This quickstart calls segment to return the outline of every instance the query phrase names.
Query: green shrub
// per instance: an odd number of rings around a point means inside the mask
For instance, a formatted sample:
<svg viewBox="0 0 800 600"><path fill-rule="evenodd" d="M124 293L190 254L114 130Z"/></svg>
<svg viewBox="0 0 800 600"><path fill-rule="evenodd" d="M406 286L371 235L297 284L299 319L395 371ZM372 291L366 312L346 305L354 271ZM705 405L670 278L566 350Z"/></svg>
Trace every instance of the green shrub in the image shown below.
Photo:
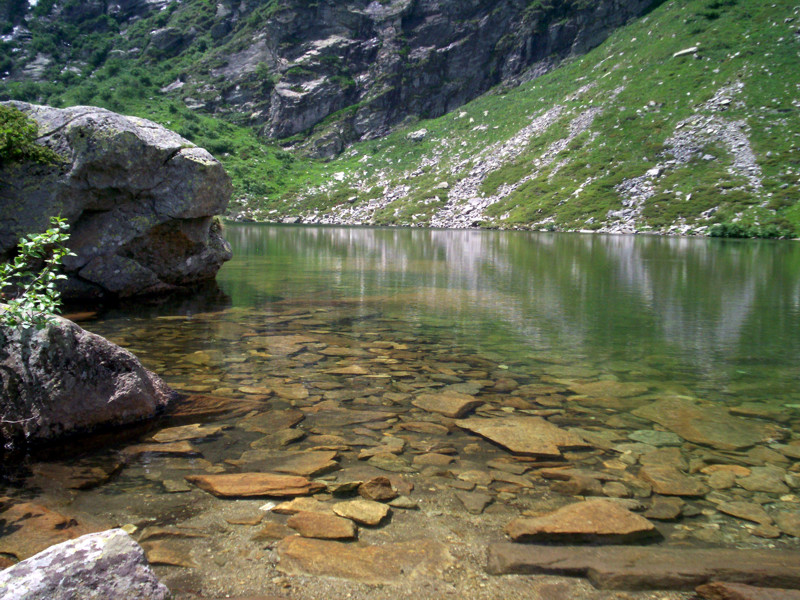
<svg viewBox="0 0 800 600"><path fill-rule="evenodd" d="M18 247L18 253L12 262L0 265L0 297L6 300L4 290L10 288L17 290L7 302L7 307L0 315L0 324L10 327L20 327L27 329L33 326L40 330L53 320L53 315L60 311L61 298L56 284L67 277L58 272L64 257L73 254L64 246L69 238L67 220L58 216L50 219L52 227L43 233L21 238Z"/></svg>
<svg viewBox="0 0 800 600"><path fill-rule="evenodd" d="M35 122L19 110L10 106L0 106L0 166L9 163L31 161L38 163L49 164L57 162L59 158L51 149L36 143L36 139L38 135L38 127Z"/></svg>

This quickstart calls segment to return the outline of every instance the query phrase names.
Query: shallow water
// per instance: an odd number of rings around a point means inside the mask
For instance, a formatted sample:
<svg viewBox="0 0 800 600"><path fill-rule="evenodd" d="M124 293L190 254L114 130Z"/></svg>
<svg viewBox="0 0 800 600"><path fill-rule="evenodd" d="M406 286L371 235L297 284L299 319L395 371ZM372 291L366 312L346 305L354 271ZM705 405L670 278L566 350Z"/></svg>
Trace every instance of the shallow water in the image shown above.
<svg viewBox="0 0 800 600"><path fill-rule="evenodd" d="M34 475L3 491L106 526L132 524L154 563L169 564L162 574L174 589L188 593L264 593L292 585L275 573L265 579L263 563L275 559L274 543L253 537L266 522L286 519L263 509L265 500L218 499L185 482L185 475L253 471L302 472L334 485L389 474L420 511L395 508L390 523L360 532L364 542L403 541L438 532L456 532L468 547L502 538L504 524L526 511L540 514L589 495L621 497L628 507L650 515L664 539L659 543L747 547L800 546L790 516L800 511L800 246L796 243L512 232L233 225L225 231L236 257L219 272L218 288L160 304L110 310L81 325L126 347L177 390L194 395L170 416L144 431L119 436L117 444L57 463L32 462ZM583 440L550 454L517 453L476 434L445 415L411 404L426 394L457 392L482 401L471 416L496 420L538 416ZM200 422L219 431L191 439L192 453L129 450L164 428ZM90 465L111 471L121 452L126 464L107 482L77 491L69 468ZM680 498L679 514L663 519L651 511L658 497ZM480 512L469 512L457 494L488 494L490 503ZM724 509L734 502L768 513L760 524ZM559 466L581 469L585 477L566 481L547 470ZM646 470L666 468L666 482L655 483Z"/></svg>

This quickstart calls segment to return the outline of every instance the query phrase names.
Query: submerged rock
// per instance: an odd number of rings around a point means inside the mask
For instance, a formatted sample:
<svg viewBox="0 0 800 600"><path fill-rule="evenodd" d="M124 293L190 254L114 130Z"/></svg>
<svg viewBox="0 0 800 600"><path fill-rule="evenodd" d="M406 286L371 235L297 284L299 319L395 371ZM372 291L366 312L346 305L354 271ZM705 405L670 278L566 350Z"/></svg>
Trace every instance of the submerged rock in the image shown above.
<svg viewBox="0 0 800 600"><path fill-rule="evenodd" d="M288 518L287 525L304 537L322 539L334 539L347 540L354 539L357 534L357 529L353 521L331 514L301 511Z"/></svg>
<svg viewBox="0 0 800 600"><path fill-rule="evenodd" d="M386 505L379 502L363 499L356 499L335 504L332 508L337 515L350 519L362 525L374 526L379 524L392 510Z"/></svg>
<svg viewBox="0 0 800 600"><path fill-rule="evenodd" d="M303 574L341 578L376 584L404 583L422 576L434 574L453 564L453 559L444 544L428 539L383 544L379 546L349 544L291 536L280 542L277 549L280 560L277 567L287 574Z"/></svg>
<svg viewBox="0 0 800 600"><path fill-rule="evenodd" d="M567 505L553 512L539 517L515 519L507 525L505 531L512 540L520 542L539 542L543 541L564 542L624 543L659 536L653 524L645 518L633 513L614 501L597 499Z"/></svg>
<svg viewBox="0 0 800 600"><path fill-rule="evenodd" d="M0 257L9 256L21 235L46 230L51 216L62 215L71 225L70 249L77 254L64 262L70 280L64 294L73 297L124 297L168 291L213 278L223 262L231 258L231 251L213 217L226 209L232 191L231 183L221 164L206 151L163 127L145 119L123 116L101 108L82 106L61 109L12 101L12 105L34 119L39 127L39 141L53 149L65 162L54 165L11 164L0 169Z"/></svg>
<svg viewBox="0 0 800 600"><path fill-rule="evenodd" d="M122 530L115 529L87 535L54 546L0 573L0 596L5 600L70 600L76 598L88 600L103 600L113 598L117 600L166 600L172 597L169 590L159 582L149 567L142 549Z"/></svg>
<svg viewBox="0 0 800 600"><path fill-rule="evenodd" d="M0 498L0 523L4 527L0 539L0 554L12 556L19 560L27 559L51 546L73 539L96 530L79 522L70 516L61 514L46 507L32 502L15 502L9 498Z"/></svg>
<svg viewBox="0 0 800 600"><path fill-rule="evenodd" d="M86 331L66 319L57 318L42 330L0 327L0 441L13 446L24 440L30 442L50 440L100 427L124 425L152 417L165 409L173 393L160 378L143 367L134 355L101 337Z"/></svg>
<svg viewBox="0 0 800 600"><path fill-rule="evenodd" d="M695 590L700 598L707 600L800 600L800 590L795 590L759 587L739 583L715 581L711 583L699 586Z"/></svg>
<svg viewBox="0 0 800 600"><path fill-rule="evenodd" d="M492 574L550 574L564 576L586 576L597 588L638 590L649 589L668 590L690 590L699 585L712 581L738 580L768 587L783 586L793 588L800 586L800 552L784 549L759 549L699 548L648 546L592 547L558 546L536 546L508 543L494 543L489 545L487 571Z"/></svg>
<svg viewBox="0 0 800 600"><path fill-rule="evenodd" d="M560 457L562 448L572 448L589 446L577 435L564 430L539 417L506 417L504 418L474 418L463 420L457 422L459 427L473 432L498 444L517 454L521 454L555 458Z"/></svg>
<svg viewBox="0 0 800 600"><path fill-rule="evenodd" d="M702 406L689 400L676 398L660 400L632 411L635 415L660 424L688 441L725 450L736 450L749 447L759 443L780 439L778 427L768 424L755 422L731 416L725 407Z"/></svg>
<svg viewBox="0 0 800 600"><path fill-rule="evenodd" d="M325 485L321 483L311 481L304 477L263 473L233 473L229 474L205 475L193 475L185 477L187 481L218 497L287 497L311 495L324 489Z"/></svg>

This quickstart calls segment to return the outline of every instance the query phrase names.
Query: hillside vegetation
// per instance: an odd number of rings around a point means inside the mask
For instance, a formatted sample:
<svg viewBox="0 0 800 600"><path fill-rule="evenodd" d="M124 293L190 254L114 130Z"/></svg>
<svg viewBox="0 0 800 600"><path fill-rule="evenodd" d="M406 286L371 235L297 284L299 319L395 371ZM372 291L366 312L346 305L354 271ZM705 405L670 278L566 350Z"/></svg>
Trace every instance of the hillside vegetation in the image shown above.
<svg viewBox="0 0 800 600"><path fill-rule="evenodd" d="M240 113L193 108L163 88L206 58L211 39L173 61L127 60L114 51L97 22L85 34L82 48L71 48L72 69L41 63L42 78L11 77L0 83L0 97L62 105L93 104L151 119L172 128L222 159L237 187L231 217L257 220L426 226L527 228L552 230L639 231L770 237L799 235L800 224L800 6L786 0L765 3L746 0L671 0L614 32L605 42L582 56L570 58L547 74L519 85L503 84L438 119L412 120L385 137L350 144L333 161L314 159L296 150L304 140L270 141ZM130 29L172 24L182 13L172 4L159 13L136 21ZM48 38L32 28L32 40L49 56L65 51L44 46ZM342 114L335 113L304 134L308 140ZM40 0L35 10L45 11L47 2Z"/></svg>
<svg viewBox="0 0 800 600"><path fill-rule="evenodd" d="M567 230L645 231L763 237L797 235L800 218L800 8L793 2L760 3L731 0L671 1L631 25L618 30L604 45L540 78L512 89L498 89L439 119L425 121L380 140L355 145L341 157L324 165L313 165L299 190L262 201L256 214L298 216L307 221L449 226L480 226Z"/></svg>

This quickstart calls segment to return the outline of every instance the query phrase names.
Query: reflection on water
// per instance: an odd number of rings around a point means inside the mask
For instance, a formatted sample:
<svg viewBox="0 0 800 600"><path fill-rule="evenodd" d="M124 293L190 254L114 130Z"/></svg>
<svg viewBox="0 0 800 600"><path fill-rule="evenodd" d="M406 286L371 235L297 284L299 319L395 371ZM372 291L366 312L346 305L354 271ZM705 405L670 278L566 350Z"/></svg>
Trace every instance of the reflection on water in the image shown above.
<svg viewBox="0 0 800 600"><path fill-rule="evenodd" d="M792 243L508 232L232 225L225 232L236 254L213 285L189 298L111 310L82 325L134 351L146 365L187 395L164 420L116 438L116 446L71 448L74 457L33 457L1 494L0 519L51 509L83 526L128 525L170 587L206 597L273 594L282 590L274 540L290 535L286 514L270 511L264 499L216 497L196 482L222 474L277 473L311 477L325 511L375 476L389 476L398 495L390 518L358 532L364 544L457 538L470 549L447 585L458 586L483 574L482 548L520 514L543 514L592 495L611 499L655 522L659 544L797 548L800 536L800 246ZM26 539L62 540L23 530L15 536L0 534L0 556L26 557ZM495 579L485 597L508 597L507 580ZM296 597L312 598L326 595L312 587Z"/></svg>
<svg viewBox="0 0 800 600"><path fill-rule="evenodd" d="M263 226L232 226L226 233L237 252L236 260L224 268L218 280L236 306L262 306L274 297L318 304L346 300L357 305L375 307L418 328L446 327L458 343L475 350L493 351L506 360L520 360L531 354L584 356L594 361L642 361L661 370L660 377L678 380L716 396L730 385L745 385L760 398L778 400L774 394L797 399L800 368L800 248L797 244L641 236L567 235L513 232Z"/></svg>

